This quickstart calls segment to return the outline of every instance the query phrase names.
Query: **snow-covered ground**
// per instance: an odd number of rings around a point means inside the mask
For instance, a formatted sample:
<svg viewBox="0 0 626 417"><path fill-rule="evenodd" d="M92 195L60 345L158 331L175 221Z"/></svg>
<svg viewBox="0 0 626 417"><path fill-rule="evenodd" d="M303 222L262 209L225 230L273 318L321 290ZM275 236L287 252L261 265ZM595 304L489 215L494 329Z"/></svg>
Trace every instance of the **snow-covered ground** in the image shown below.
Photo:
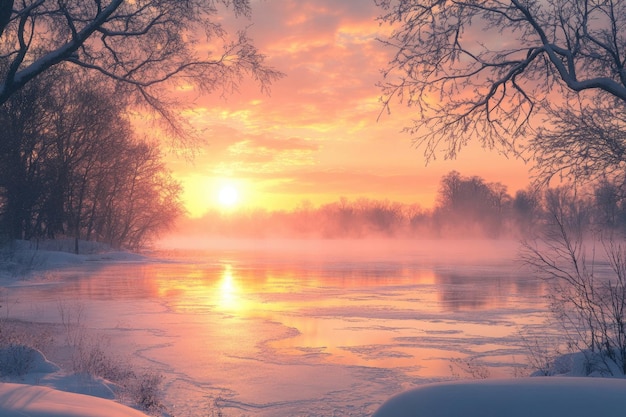
<svg viewBox="0 0 626 417"><path fill-rule="evenodd" d="M66 392L42 386L8 383L0 383L0 415L4 417L147 417L144 413L109 400L87 395Z"/></svg>
<svg viewBox="0 0 626 417"><path fill-rule="evenodd" d="M146 261L146 257L139 254L121 251L113 251L105 245L92 242L79 242L79 254L74 254L74 240L65 240L43 241L38 243L25 241L16 241L11 246L0 251L0 277L6 282L17 278L22 279L33 273L40 274L48 270L89 262L105 261L120 262L131 262Z"/></svg>
<svg viewBox="0 0 626 417"><path fill-rule="evenodd" d="M46 359L39 351L29 348L14 348L8 349L0 349L0 361L4 364L11 361L28 368L26 373L12 376L5 376L0 383L0 416L6 417L146 417L146 414L115 401L114 385L105 380L87 375L78 375L69 373ZM73 241L57 242L35 247L30 242L17 242L9 253L5 253L1 260L0 277L5 284L18 279L22 279L32 273L40 274L44 271L87 262L100 261L132 262L145 260L144 256L123 252L113 252L101 246L81 242L81 249L85 252L79 255L69 253L73 245Z"/></svg>
<svg viewBox="0 0 626 417"><path fill-rule="evenodd" d="M624 417L626 408L626 379L567 377L534 377L528 378L497 380L461 381L426 385L395 396L382 405L373 417L503 417L587 417L591 416L614 417Z"/></svg>
<svg viewBox="0 0 626 417"><path fill-rule="evenodd" d="M11 346L0 349L0 360L5 372L13 370L16 374L3 377L0 383L0 416L7 417L146 417L144 413L115 402L115 385L103 379L84 374L73 374L67 372L48 360L37 350L21 346Z"/></svg>
<svg viewBox="0 0 626 417"><path fill-rule="evenodd" d="M512 417L586 417L591 416L622 417L626 408L626 380L613 378L546 377L461 381L425 385L395 396L383 404L373 417L499 417L503 416ZM33 384L0 383L0 416L8 417L146 417L143 413L117 403L113 400L97 397L92 394L108 396L109 391L105 382L82 377L68 376L41 356L37 356L28 375L20 378ZM68 392L79 390L91 395Z"/></svg>

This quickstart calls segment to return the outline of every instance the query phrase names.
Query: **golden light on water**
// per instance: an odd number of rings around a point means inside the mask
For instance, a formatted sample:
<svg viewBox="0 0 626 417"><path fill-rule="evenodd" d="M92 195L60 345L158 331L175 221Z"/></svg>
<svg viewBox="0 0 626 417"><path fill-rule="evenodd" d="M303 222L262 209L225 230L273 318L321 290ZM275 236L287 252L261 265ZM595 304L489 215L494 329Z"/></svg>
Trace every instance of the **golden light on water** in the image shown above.
<svg viewBox="0 0 626 417"><path fill-rule="evenodd" d="M534 317L501 317L503 325L462 320L450 320L451 316L481 315L494 310L499 310L511 302L519 302L516 297L518 283L515 279L486 277L481 274L457 274L389 265L374 269L353 269L342 263L339 269L331 262L320 270L316 258L305 258L308 267L303 268L285 251L279 263L272 263L256 251L254 263L225 251L218 256L208 258L188 269L174 267L160 277L158 293L176 313L199 319L206 315L205 329L211 340L220 340L220 347L237 356L243 348L247 355L254 355L260 345L278 355L299 357L305 352L327 364L406 369L409 373L422 376L435 376L448 373L451 359L469 356L465 346L487 337L497 342L477 346L473 351L479 354L508 348L496 341L509 339L519 326L529 324ZM449 353L439 345L444 342L450 345ZM523 290L540 293L542 289L538 287Z"/></svg>
<svg viewBox="0 0 626 417"><path fill-rule="evenodd" d="M217 293L219 297L218 302L218 308L226 310L240 310L244 307L241 298L241 290L233 275L233 270L231 264L226 264L223 271L221 281L220 280Z"/></svg>

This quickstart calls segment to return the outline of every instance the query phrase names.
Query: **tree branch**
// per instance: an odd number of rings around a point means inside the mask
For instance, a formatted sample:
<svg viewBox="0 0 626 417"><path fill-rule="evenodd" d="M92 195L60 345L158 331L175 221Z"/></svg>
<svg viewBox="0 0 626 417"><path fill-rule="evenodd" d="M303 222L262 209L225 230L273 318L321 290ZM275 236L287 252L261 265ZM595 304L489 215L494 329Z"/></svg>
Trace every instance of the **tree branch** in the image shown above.
<svg viewBox="0 0 626 417"><path fill-rule="evenodd" d="M70 58L81 46L115 11L123 2L123 0L112 0L110 4L105 8L90 22L69 41L63 45L39 58L22 70L14 73L14 76L7 77L0 90L0 103L4 102L12 94L31 80L52 66ZM18 67L21 63L20 57L23 59L22 53L25 54L27 50L21 49L17 59L13 61L19 63L14 67ZM44 2L40 0L31 6L31 10ZM21 29L19 33L23 33Z"/></svg>
<svg viewBox="0 0 626 417"><path fill-rule="evenodd" d="M588 91L590 96L605 93L626 103L626 77L624 51L626 47L626 3L596 2L593 6L572 0L556 0L552 2L501 1L495 0L475 1L377 0L385 12L379 19L393 26L392 35L380 42L396 51L383 72L381 111L389 114L393 100L416 108L416 117L406 131L415 136L415 144L424 146L427 161L435 157L436 149L443 143L449 144L443 156L452 159L470 138L477 137L485 146L494 147L519 155L516 140L534 132L533 122L546 113L546 107L561 94L564 103L579 92ZM506 46L498 41L498 37L506 40Z"/></svg>

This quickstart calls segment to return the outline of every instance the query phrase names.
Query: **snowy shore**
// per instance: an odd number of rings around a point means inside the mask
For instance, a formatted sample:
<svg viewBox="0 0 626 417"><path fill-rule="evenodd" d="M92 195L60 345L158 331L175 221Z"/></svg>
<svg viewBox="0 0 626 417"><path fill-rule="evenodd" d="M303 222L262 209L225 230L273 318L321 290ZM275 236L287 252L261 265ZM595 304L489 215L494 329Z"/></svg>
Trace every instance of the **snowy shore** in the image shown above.
<svg viewBox="0 0 626 417"><path fill-rule="evenodd" d="M72 374L50 362L38 351L28 348L11 348L0 349L0 362L19 361L28 367L27 372L5 376L0 380L0 417L146 417L145 413L116 402L113 384L103 379L87 375ZM79 242L84 253L77 255L70 252L74 241L50 241L35 247L31 242L17 242L0 259L0 278L2 285L23 285L31 278L36 279L55 269L87 262L101 263L120 262L146 262L146 256L124 252L113 252L104 247L86 242ZM22 359L15 359L19 355Z"/></svg>
<svg viewBox="0 0 626 417"><path fill-rule="evenodd" d="M87 395L66 392L42 386L8 383L0 383L0 415L4 417L146 417L146 414L120 404L114 401Z"/></svg>
<svg viewBox="0 0 626 417"><path fill-rule="evenodd" d="M567 377L532 377L518 379L465 381L431 384L420 387L395 396L382 405L373 417L502 417L586 417L590 416L621 417L626 409L626 380L613 378Z"/></svg>

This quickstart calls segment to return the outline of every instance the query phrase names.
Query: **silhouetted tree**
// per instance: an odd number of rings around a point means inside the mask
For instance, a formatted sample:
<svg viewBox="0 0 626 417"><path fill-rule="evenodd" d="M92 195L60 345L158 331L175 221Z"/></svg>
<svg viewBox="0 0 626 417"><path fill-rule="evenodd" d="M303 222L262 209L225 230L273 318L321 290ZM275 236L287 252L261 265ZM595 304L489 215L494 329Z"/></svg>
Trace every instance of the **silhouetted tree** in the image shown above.
<svg viewBox="0 0 626 417"><path fill-rule="evenodd" d="M35 83L24 89L10 101L0 107L0 177L0 194L2 198L0 225L3 232L11 239L27 239L36 235L45 227L37 217L36 210L45 204L42 200L42 194L49 186L42 175L51 146L47 132L52 129L52 124L46 109L50 107L50 97L47 93L56 74L51 74L47 77L43 77L39 83Z"/></svg>
<svg viewBox="0 0 626 417"><path fill-rule="evenodd" d="M537 135L530 139L529 148L533 153L536 161L535 169L543 183L547 184L553 177L564 178L581 183L592 183L606 178L622 182L626 181L626 103L603 95L595 100L589 100L572 104L572 108L561 108L550 112L551 129L540 128Z"/></svg>
<svg viewBox="0 0 626 417"><path fill-rule="evenodd" d="M364 224L359 221L359 213L355 206L345 197L341 197L338 202L323 205L320 209L321 214L323 218L322 236L331 238L342 237L361 237L364 233Z"/></svg>
<svg viewBox="0 0 626 417"><path fill-rule="evenodd" d="M430 212L418 204L410 204L403 207L403 216L405 217L407 226L407 234L410 236L429 236L431 233L431 219Z"/></svg>
<svg viewBox="0 0 626 417"><path fill-rule="evenodd" d="M110 86L97 80L85 80L78 82L67 73L55 71L43 75L15 94L0 107L0 119L8 128L1 134L6 136L0 147L0 171L6 174L0 184L0 210L2 225L12 239L39 237L73 236L76 240L76 252L79 238L105 241L115 246L137 248L163 229L167 228L182 211L179 199L179 185L168 175L156 145L135 139L123 105L118 102Z"/></svg>
<svg viewBox="0 0 626 417"><path fill-rule="evenodd" d="M515 195L512 202L512 210L513 222L516 226L518 233L524 237L530 237L537 231L542 215L541 198L539 192L535 189L529 188L525 190L518 190Z"/></svg>
<svg viewBox="0 0 626 417"><path fill-rule="evenodd" d="M396 52L385 71L382 86L384 105L388 109L394 97L416 109L414 123L408 130L415 135L416 142L425 146L425 156L433 159L439 144L447 144L446 156L453 157L469 139L476 138L489 147L497 146L506 151L517 151L516 141L534 134L530 123L545 110L576 110L567 100L581 92L587 92L586 97L597 95L608 102L607 96L626 103L626 73L624 59L626 55L626 2L602 0L598 1L559 0L551 1L491 0L477 1L415 0L376 0L383 10L380 20L392 24L393 32L384 42Z"/></svg>
<svg viewBox="0 0 626 417"><path fill-rule="evenodd" d="M622 193L619 187L605 179L597 184L594 189L594 205L595 221L600 227L604 228L613 229L617 228L623 216L623 211L621 207L622 199Z"/></svg>
<svg viewBox="0 0 626 417"><path fill-rule="evenodd" d="M439 226L448 228L448 233L473 235L477 233L485 233L490 236L495 237L502 233L511 199L507 192L506 187L499 183L488 184L481 178L476 176L470 177L462 177L458 171L452 171L441 179L440 187L438 195L438 204L434 215Z"/></svg>
<svg viewBox="0 0 626 417"><path fill-rule="evenodd" d="M111 169L95 196L100 202L98 227L95 231L99 239L109 243L112 247L140 248L157 234L171 226L174 220L183 212L179 197L181 189L179 184L173 180L165 168L157 148L145 142L126 140L109 161Z"/></svg>
<svg viewBox="0 0 626 417"><path fill-rule="evenodd" d="M497 237L504 233L507 225L505 224L510 217L510 212L512 201L511 197L506 186L498 182L486 184L490 191L491 211L494 215L490 219L486 219L485 224L485 228L489 236Z"/></svg>
<svg viewBox="0 0 626 417"><path fill-rule="evenodd" d="M360 221L366 230L366 235L374 235L393 236L397 235L402 227L406 226L404 216L402 204L392 202L385 200L376 200L360 198L355 203L355 207L359 214Z"/></svg>
<svg viewBox="0 0 626 417"><path fill-rule="evenodd" d="M235 15L250 16L250 0L205 1L201 0L64 0L1 0L0 5L0 104L32 80L58 64L67 63L100 73L114 81L165 117L170 118L166 105L167 95L159 88L165 84L192 84L204 91L231 91L246 73L261 83L263 89L281 75L264 64L264 56L257 51L243 31L229 39L218 15L231 7Z"/></svg>
<svg viewBox="0 0 626 417"><path fill-rule="evenodd" d="M592 220L592 206L588 200L580 197L576 192L576 189L570 186L562 186L558 187L546 189L544 195L544 213L546 217L544 219L543 229L544 237L548 240L558 241L563 239L561 228L566 227L571 238L582 241L587 233L591 231L590 227Z"/></svg>

